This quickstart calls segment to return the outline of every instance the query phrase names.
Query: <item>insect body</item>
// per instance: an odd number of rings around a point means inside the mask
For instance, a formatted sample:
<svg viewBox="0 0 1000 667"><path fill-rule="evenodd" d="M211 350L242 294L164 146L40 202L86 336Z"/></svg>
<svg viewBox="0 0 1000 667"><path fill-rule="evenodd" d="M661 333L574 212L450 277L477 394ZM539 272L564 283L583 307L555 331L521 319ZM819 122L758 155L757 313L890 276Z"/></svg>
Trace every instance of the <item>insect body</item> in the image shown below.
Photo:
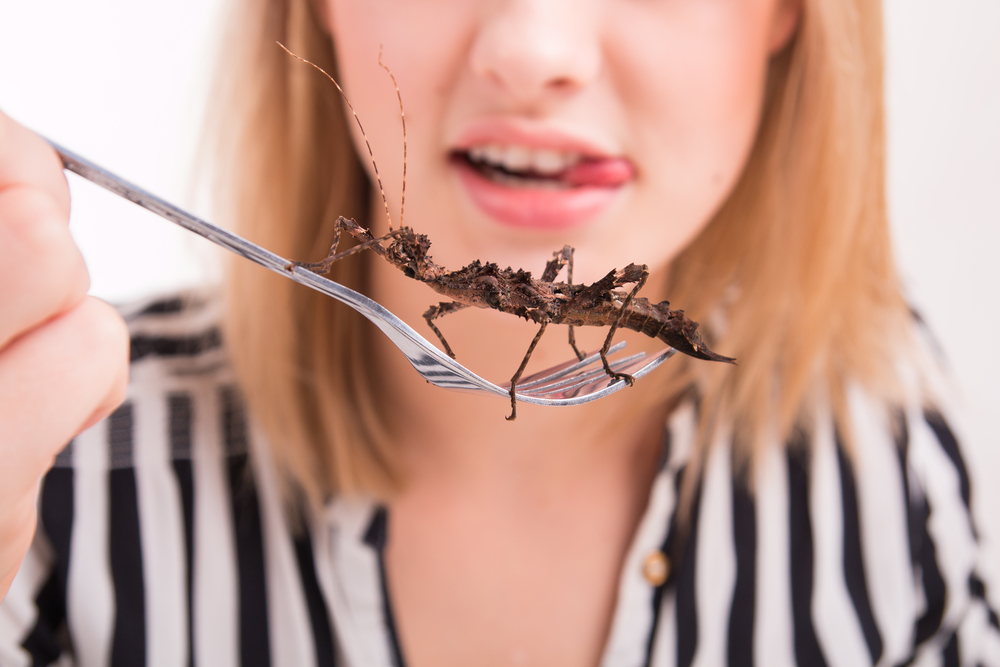
<svg viewBox="0 0 1000 667"><path fill-rule="evenodd" d="M510 383L511 414L506 420L516 419L516 386L540 338L550 323L569 325L569 343L580 360L585 356L575 345L574 326L610 326L600 353L605 372L614 379L634 383L633 376L613 371L607 357L615 332L621 326L661 340L682 353L701 359L734 363L733 359L719 355L708 349L697 330L698 324L685 316L682 310L671 310L667 301L654 304L636 295L648 279L648 266L631 264L620 270L613 270L592 285L572 284L573 248L565 245L548 263L539 279L526 270L500 269L495 263L474 262L457 271L450 272L434 263L428 254L430 240L405 225L393 230L388 207L370 145L368 150L385 207L390 231L381 237L375 237L351 219L340 216L336 223L334 241L328 256L319 263L294 262L287 267L298 266L320 273L327 273L334 262L368 247L409 276L424 283L450 300L427 309L423 316L451 358L456 356L433 320L471 306L492 309L522 317L541 325ZM396 89L403 132L403 181L400 211L401 223L405 198L406 152L406 129L401 96L393 73L382 63L380 50L379 63L391 77ZM361 122L340 85L323 69L293 53L279 43L286 52L316 69L328 78L343 97L367 143ZM360 243L344 252L337 252L342 229L346 231ZM567 282L554 282L564 266L567 270ZM619 289L630 284L634 285L629 292Z"/></svg>
<svg viewBox="0 0 1000 667"><path fill-rule="evenodd" d="M630 264L623 269L611 271L601 279L589 285L572 284L573 247L565 246L548 262L540 278L524 270L502 269L494 263L474 262L456 271L448 271L432 261L428 251L431 243L426 235L415 233L410 227L401 227L377 238L350 218L340 217L337 222L334 243L327 258L317 263L294 263L318 273L327 273L333 263L346 256L369 248L398 268L407 276L423 282L436 292L450 299L428 309L423 316L453 359L455 354L433 320L469 307L489 308L521 317L541 325L510 383L511 411L508 421L516 418L516 386L538 341L550 323L569 325L569 341L579 359L585 357L575 344L573 326L606 326L610 328L600 353L605 372L613 378L633 384L631 375L613 371L606 357L615 333L620 326L659 339L681 352L700 359L734 363L733 359L714 353L706 346L697 330L698 324L685 316L682 310L669 309L669 302L653 303L637 295L649 276L646 265ZM361 243L343 252L337 252L342 229ZM568 282L554 282L557 275L567 265ZM630 291L619 289L628 284L634 285Z"/></svg>

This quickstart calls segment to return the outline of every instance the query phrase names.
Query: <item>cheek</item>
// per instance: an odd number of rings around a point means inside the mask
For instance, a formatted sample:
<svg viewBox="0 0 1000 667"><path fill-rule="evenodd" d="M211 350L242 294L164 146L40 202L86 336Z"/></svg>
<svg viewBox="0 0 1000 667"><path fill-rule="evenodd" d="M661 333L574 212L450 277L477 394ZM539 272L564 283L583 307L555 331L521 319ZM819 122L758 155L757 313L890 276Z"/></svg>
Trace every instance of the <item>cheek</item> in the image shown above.
<svg viewBox="0 0 1000 667"><path fill-rule="evenodd" d="M766 12L755 2L699 2L680 0L669 5L661 21L631 22L631 39L614 40L622 47L614 52L616 71L622 72L621 92L634 132L633 138L644 171L639 175L650 185L665 206L683 209L689 225L704 224L724 199L741 173L756 133L761 110L768 59Z"/></svg>

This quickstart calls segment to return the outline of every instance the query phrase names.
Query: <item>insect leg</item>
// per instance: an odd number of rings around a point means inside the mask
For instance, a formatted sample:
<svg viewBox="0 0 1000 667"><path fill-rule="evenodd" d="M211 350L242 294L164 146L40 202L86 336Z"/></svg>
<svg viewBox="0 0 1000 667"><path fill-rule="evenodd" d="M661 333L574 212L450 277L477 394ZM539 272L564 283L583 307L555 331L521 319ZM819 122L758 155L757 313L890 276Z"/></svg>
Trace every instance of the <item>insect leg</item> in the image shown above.
<svg viewBox="0 0 1000 667"><path fill-rule="evenodd" d="M573 279L573 262L574 248L566 244L561 250L553 253L553 259L548 262L540 280L544 282L553 282L562 268L567 265L567 280L568 284L572 285ZM586 355L577 347L575 337L575 331L573 325L568 325L569 330L568 335L568 341L578 359L582 361Z"/></svg>
<svg viewBox="0 0 1000 667"><path fill-rule="evenodd" d="M284 268L290 272L296 266L301 267L319 274L324 274L328 273L333 264L339 260L368 248L374 248L386 240L397 237L403 231L400 229L391 231L384 235L376 238L371 236L370 232L360 227L354 220L340 216L335 225L334 240L327 257L319 262L312 263L292 261ZM362 242L338 254L337 250L340 241L341 233L345 229Z"/></svg>
<svg viewBox="0 0 1000 667"><path fill-rule="evenodd" d="M298 266L317 273L323 274L327 273L335 260L330 258L337 257L337 250L340 240L342 228L341 222L342 218L338 218L335 224L334 233L334 239L327 257L319 262L313 263L309 263L293 261L284 268L290 272L294 267Z"/></svg>
<svg viewBox="0 0 1000 667"><path fill-rule="evenodd" d="M586 356L585 352L582 351L577 347L575 337L575 330L573 325L568 325L569 332L568 333L568 341L579 361L583 361Z"/></svg>
<svg viewBox="0 0 1000 667"><path fill-rule="evenodd" d="M424 319L437 336L445 349L445 351L453 360L456 356L440 331L433 323L433 320L448 314L456 312L468 307L468 305L463 303L452 301L454 302L442 302L437 305L430 307L423 315Z"/></svg>
<svg viewBox="0 0 1000 667"><path fill-rule="evenodd" d="M577 347L575 337L575 330L573 325L568 325L568 342L575 353L579 361L583 361L587 355ZM568 248L569 251L567 259L568 263L567 270L567 281L571 286L573 283L573 248L569 246L565 246L562 252L565 254Z"/></svg>
<svg viewBox="0 0 1000 667"><path fill-rule="evenodd" d="M510 395L512 411L510 416L504 418L508 421L512 421L516 419L516 399L515 397L516 385L524 371L530 357L546 328L548 324L548 320L543 320L539 330L532 341L519 367L510 381Z"/></svg>
<svg viewBox="0 0 1000 667"><path fill-rule="evenodd" d="M631 386L634 382L634 378L628 374L614 372L611 368L607 358L607 354L610 348L615 333L619 327L627 310L636 295L644 285L648 277L648 271L644 269L641 274L634 287L623 302L616 319L610 330L603 346L600 352L601 359L606 373L614 379L623 379Z"/></svg>

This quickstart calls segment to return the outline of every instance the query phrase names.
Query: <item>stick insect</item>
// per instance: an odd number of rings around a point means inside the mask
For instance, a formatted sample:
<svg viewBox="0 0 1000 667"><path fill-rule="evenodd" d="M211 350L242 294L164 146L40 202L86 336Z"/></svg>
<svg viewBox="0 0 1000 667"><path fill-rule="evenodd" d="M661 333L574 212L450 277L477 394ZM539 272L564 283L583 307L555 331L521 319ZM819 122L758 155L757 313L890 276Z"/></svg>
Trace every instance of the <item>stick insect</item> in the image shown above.
<svg viewBox="0 0 1000 667"><path fill-rule="evenodd" d="M411 278L422 282L449 299L431 307L422 315L450 357L456 356L434 320L470 307L494 309L536 323L539 327L510 383L511 414L505 418L509 421L516 419L516 387L534 350L549 324L568 324L568 341L579 360L586 356L576 345L574 326L610 327L600 353L604 371L614 380L635 383L631 375L614 371L606 357L618 328L630 329L660 340L681 352L698 359L734 363L734 359L717 354L709 349L698 332L698 323L686 317L683 311L671 309L667 300L655 304L637 294L648 280L648 266L631 263L623 269L615 269L591 285L574 284L572 280L574 247L567 245L553 255L538 279L526 270L501 269L497 264L476 261L456 271L449 271L433 262L429 254L430 239L401 223L405 201L406 147L405 117L398 85L393 74L382 61L380 52L378 61L391 77L396 89L403 129L404 162L400 217L400 227L393 229L388 205L369 144L368 148L389 221L389 232L377 238L352 219L341 216L336 222L333 243L327 257L316 263L294 262L288 267L299 266L321 274L327 273L335 262L368 248ZM279 43L289 54L319 70L336 86L353 115L367 144L368 140L357 114L340 85L322 68L296 55ZM359 242L349 249L338 252L342 230ZM554 282L564 266L567 270L567 282ZM620 289L627 285L634 285L627 291Z"/></svg>

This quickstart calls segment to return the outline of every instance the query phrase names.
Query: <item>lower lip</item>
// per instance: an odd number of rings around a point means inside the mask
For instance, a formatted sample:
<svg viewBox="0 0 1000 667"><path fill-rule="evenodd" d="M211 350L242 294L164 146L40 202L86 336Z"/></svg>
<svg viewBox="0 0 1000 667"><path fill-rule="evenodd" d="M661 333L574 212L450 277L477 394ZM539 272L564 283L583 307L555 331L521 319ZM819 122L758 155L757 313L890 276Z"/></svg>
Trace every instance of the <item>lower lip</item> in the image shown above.
<svg viewBox="0 0 1000 667"><path fill-rule="evenodd" d="M452 162L466 191L476 206L494 220L511 227L541 230L563 230L581 226L610 206L617 198L622 186L579 186L555 190L527 187L510 187L499 184L483 176L461 158L455 158Z"/></svg>

